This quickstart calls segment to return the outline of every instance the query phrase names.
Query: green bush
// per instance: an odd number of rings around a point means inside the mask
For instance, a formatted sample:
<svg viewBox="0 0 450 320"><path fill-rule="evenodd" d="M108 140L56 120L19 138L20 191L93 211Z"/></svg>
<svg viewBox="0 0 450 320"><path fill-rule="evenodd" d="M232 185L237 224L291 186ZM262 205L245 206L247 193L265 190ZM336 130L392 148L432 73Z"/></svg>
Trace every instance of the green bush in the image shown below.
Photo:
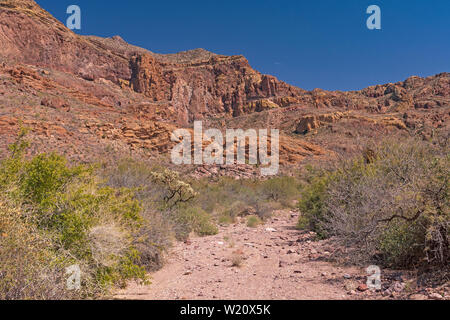
<svg viewBox="0 0 450 320"><path fill-rule="evenodd" d="M30 161L24 162L23 170L20 174L19 178L20 184L20 188L22 192L22 196L32 202L33 204L45 207L53 206L58 192L75 177L79 177L86 169L80 166L72 168L68 167L66 159L56 154L52 154L48 155L44 154L40 154L31 159Z"/></svg>
<svg viewBox="0 0 450 320"><path fill-rule="evenodd" d="M393 222L386 226L379 238L379 248L381 256L387 265L403 267L413 266L419 264L417 258L423 256L424 250L424 246L426 242L426 235L421 225L421 221L417 221L410 223L398 220L394 220Z"/></svg>
<svg viewBox="0 0 450 320"><path fill-rule="evenodd" d="M111 286L132 278L146 280L144 265L140 265L140 252L135 249L133 242L146 222L141 215L141 207L132 190L125 188L117 189L103 186L91 166L70 166L64 158L55 154L41 154L26 160L24 154L27 144L20 135L18 141L10 147L11 155L0 162L0 190L1 194L0 227L0 259L2 272L7 272L10 276L0 276L0 296L9 299L61 299L77 297L90 297L106 292ZM65 285L65 268L75 264L80 266L83 275L81 291L69 292Z"/></svg>
<svg viewBox="0 0 450 320"><path fill-rule="evenodd" d="M185 240L191 232L195 232L196 234L201 236L214 235L218 233L218 229L212 220L210 215L200 208L192 207L188 206L184 206L177 209L175 213L173 213L173 219L175 223L176 229L177 238L181 240Z"/></svg>
<svg viewBox="0 0 450 320"><path fill-rule="evenodd" d="M4 197L0 195L0 300L47 299L55 300L77 298L76 294L65 289L64 269L73 263L69 256L63 252L53 250L54 243L50 237L41 233L37 227L26 217L22 211Z"/></svg>
<svg viewBox="0 0 450 320"><path fill-rule="evenodd" d="M297 228L302 229L307 229L315 231L317 233L318 237L322 239L327 237L328 233L325 226L323 224L327 211L325 200L327 196L327 188L332 178L332 173L326 172L316 172L314 177L311 178L308 185L301 191L300 197L298 205L300 212Z"/></svg>
<svg viewBox="0 0 450 320"><path fill-rule="evenodd" d="M232 215L230 214L223 214L218 217L218 223L221 225L229 225L235 222L235 221Z"/></svg>
<svg viewBox="0 0 450 320"><path fill-rule="evenodd" d="M255 228L261 224L262 223L261 219L257 216L249 216L247 220L247 226L251 228Z"/></svg>
<svg viewBox="0 0 450 320"><path fill-rule="evenodd" d="M268 200L281 203L283 206L288 207L292 206L292 201L298 197L299 189L299 183L295 178L291 177L274 177L262 182L262 193L265 199Z"/></svg>

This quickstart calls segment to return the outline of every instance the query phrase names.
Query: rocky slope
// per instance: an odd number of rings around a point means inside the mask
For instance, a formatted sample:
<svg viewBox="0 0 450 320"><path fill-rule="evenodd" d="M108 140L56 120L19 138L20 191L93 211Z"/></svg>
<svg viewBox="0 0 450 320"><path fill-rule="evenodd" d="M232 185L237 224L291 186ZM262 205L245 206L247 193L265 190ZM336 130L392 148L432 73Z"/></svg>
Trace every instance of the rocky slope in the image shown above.
<svg viewBox="0 0 450 320"><path fill-rule="evenodd" d="M130 45L118 36L110 38L89 37L76 35L31 0L0 0L0 146L2 150L12 141L21 123L31 128L36 150L57 150L74 159L85 161L103 157L130 155L146 158L166 153L171 147L170 134L176 127L190 127L194 120L205 120L205 126L224 128L276 128L281 130L281 164L299 164L308 159L313 161L335 156L336 152L352 152L361 145L361 141L388 135L418 132L429 138L438 129L448 134L450 101L450 73L444 73L426 78L412 77L402 82L373 86L360 91L348 92L333 92L317 89L309 92L289 85L269 75L264 75L254 70L243 56L222 56L200 49L166 55L158 54Z"/></svg>

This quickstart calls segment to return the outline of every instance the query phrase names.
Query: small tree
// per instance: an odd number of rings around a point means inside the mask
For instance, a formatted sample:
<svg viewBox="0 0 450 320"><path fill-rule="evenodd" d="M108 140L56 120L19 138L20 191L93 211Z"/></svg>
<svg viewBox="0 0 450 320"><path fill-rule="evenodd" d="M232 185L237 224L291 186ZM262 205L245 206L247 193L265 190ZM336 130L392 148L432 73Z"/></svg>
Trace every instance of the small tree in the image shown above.
<svg viewBox="0 0 450 320"><path fill-rule="evenodd" d="M165 193L163 197L165 204L169 209L173 208L182 203L188 202L197 196L197 194L191 186L191 185L179 179L179 172L172 171L165 168L162 172L152 172L151 174L153 182L161 186L165 189Z"/></svg>

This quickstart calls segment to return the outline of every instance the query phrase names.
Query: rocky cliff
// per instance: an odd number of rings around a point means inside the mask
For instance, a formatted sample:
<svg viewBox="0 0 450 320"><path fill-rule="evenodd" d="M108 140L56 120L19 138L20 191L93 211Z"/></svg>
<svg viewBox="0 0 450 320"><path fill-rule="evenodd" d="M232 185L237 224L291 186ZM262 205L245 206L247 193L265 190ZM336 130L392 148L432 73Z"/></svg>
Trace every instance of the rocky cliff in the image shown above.
<svg viewBox="0 0 450 320"><path fill-rule="evenodd" d="M145 158L167 152L170 145L170 132L177 127L190 127L194 120L204 120L206 126L225 128L276 128L281 130L281 162L298 164L306 158L316 159L355 149L365 139L378 139L384 135L420 133L428 139L439 129L448 135L450 123L450 73L443 73L426 78L414 76L404 81L369 87L360 91L345 92L318 90L307 91L289 85L269 75L264 75L253 69L243 55L223 56L199 49L172 54L159 54L128 44L119 36L108 38L80 36L74 33L31 0L0 0L0 149L4 149L12 140L21 122L32 128L36 148L57 150L83 161L101 155L106 149L121 154L140 155Z"/></svg>
<svg viewBox="0 0 450 320"><path fill-rule="evenodd" d="M96 37L85 37L74 34L31 0L0 0L0 7L0 55L15 61L45 67L74 74L88 80L103 78L118 84L128 85L137 92L143 94L151 100L166 104L173 107L178 111L180 123L185 124L195 119L214 116L237 116L243 114L253 104L259 104L262 110L264 104L257 102L267 98L274 98L273 106L293 102L289 100L303 91L288 85L271 76L263 75L251 68L247 60L241 56L229 57L213 54L201 49L170 55L160 55L127 44L119 37L104 39Z"/></svg>

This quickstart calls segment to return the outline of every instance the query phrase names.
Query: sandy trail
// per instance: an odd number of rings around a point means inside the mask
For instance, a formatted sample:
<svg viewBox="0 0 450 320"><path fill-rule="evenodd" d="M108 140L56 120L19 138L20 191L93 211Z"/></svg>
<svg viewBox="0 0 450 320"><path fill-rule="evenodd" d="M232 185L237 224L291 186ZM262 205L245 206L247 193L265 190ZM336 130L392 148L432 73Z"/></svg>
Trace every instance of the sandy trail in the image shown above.
<svg viewBox="0 0 450 320"><path fill-rule="evenodd" d="M294 228L298 217L297 212L279 211L266 224L257 228L250 228L241 223L221 228L218 235L192 239L186 243L179 243L171 250L166 265L159 271L151 275L151 285L145 286L132 283L125 289L115 293L114 299L173 300L183 299L192 300L220 299L255 300L275 299L288 300L329 299L349 299L346 277L360 279L361 272L359 268L343 268L320 259L329 254L320 242L312 242L310 233L300 232ZM245 257L240 267L232 266L232 257L238 255Z"/></svg>

